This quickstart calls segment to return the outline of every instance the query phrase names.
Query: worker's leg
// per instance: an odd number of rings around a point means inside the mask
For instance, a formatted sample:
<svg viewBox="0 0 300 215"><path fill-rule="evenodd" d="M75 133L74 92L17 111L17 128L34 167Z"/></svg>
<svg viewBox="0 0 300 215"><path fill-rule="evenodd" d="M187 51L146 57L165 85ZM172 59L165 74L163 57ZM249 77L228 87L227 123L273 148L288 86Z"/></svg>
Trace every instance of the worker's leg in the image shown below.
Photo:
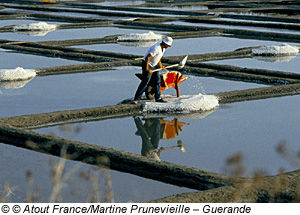
<svg viewBox="0 0 300 215"><path fill-rule="evenodd" d="M160 81L161 83L159 71L156 72L153 72L153 77L155 84L156 88L155 89L155 99L156 101L160 99L161 99L160 90Z"/></svg>
<svg viewBox="0 0 300 215"><path fill-rule="evenodd" d="M147 87L147 86L150 81L152 74L151 74L147 72L143 72L143 78L139 86L138 87L138 88L134 97L134 100L140 100Z"/></svg>

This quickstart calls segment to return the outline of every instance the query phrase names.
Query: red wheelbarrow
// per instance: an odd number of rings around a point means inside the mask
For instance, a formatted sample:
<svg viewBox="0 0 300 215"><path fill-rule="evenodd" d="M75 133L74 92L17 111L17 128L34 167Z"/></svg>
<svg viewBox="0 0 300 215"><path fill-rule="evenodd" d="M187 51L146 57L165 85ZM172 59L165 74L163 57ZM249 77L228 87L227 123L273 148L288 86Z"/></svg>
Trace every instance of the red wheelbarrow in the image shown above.
<svg viewBox="0 0 300 215"><path fill-rule="evenodd" d="M162 74L160 74L161 80L160 86L160 90L161 92L171 87L175 88L175 89L177 93L177 97L180 97L179 86L179 84L186 80L190 76L186 77L183 77L183 76L180 72L176 71L169 71ZM154 99L155 93L155 83L152 77L147 87L145 92L146 96L146 98L151 100ZM182 69L184 66L187 60L187 56L178 64L172 65L166 67L166 69L178 66L178 69ZM141 73L136 73L135 75L140 79L142 80L143 76ZM157 69L152 71L158 71L162 69Z"/></svg>

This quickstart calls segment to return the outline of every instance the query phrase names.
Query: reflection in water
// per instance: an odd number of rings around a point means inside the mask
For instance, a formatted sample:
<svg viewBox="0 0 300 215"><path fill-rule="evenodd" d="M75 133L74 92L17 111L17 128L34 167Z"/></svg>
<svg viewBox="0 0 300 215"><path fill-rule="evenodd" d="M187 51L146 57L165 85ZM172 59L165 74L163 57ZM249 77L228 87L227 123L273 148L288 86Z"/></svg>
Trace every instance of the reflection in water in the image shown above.
<svg viewBox="0 0 300 215"><path fill-rule="evenodd" d="M50 32L54 30L43 30L41 31L16 31L14 32L22 35L33 36L41 36L39 37L45 36Z"/></svg>
<svg viewBox="0 0 300 215"><path fill-rule="evenodd" d="M184 146L181 140L179 140L176 146L168 147L162 147L158 148L160 139L165 140L174 138L179 135L182 130L182 127L188 123L180 122L176 117L171 121L158 118L146 118L144 125L142 121L139 117L134 117L134 121L138 130L135 134L141 136L142 140L142 145L141 154L149 158L160 161L160 153L164 150L176 148L180 148L181 151L184 152L186 151Z"/></svg>
<svg viewBox="0 0 300 215"><path fill-rule="evenodd" d="M255 56L254 54L253 58L257 60L268 62L274 63L281 62L288 62L295 58L298 55L293 55L277 56Z"/></svg>
<svg viewBox="0 0 300 215"><path fill-rule="evenodd" d="M27 80L17 81L7 81L1 82L0 80L0 89L18 89L24 87L29 81L33 79L34 78L31 78Z"/></svg>
<svg viewBox="0 0 300 215"><path fill-rule="evenodd" d="M17 25L13 27L14 32L21 34L32 36L44 36L49 32L57 29L57 25L49 24L45 22L40 22L38 23L32 23L28 25L24 24Z"/></svg>

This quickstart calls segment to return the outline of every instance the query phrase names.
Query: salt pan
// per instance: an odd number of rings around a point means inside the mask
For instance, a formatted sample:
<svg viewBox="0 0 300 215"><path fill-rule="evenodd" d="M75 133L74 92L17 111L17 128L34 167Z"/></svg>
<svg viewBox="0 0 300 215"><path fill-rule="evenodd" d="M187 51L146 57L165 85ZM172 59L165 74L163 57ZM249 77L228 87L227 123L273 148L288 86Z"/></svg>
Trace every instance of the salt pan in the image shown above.
<svg viewBox="0 0 300 215"><path fill-rule="evenodd" d="M56 29L57 27L57 25L52 24L48 24L45 22L40 22L38 23L32 23L28 25L24 24L17 25L13 27L13 30L16 31L51 31Z"/></svg>
<svg viewBox="0 0 300 215"><path fill-rule="evenodd" d="M16 69L1 69L0 72L0 82L5 81L15 81L28 80L36 76L36 74L35 70L30 70L26 69L26 70L21 67L17 67Z"/></svg>
<svg viewBox="0 0 300 215"><path fill-rule="evenodd" d="M218 99L216 96L212 95L205 95L200 94L196 95L185 95L180 97L180 99L172 101L165 103L151 102L147 102L144 104L143 111L146 112L182 112L186 113L198 111L207 111L211 110L215 108L219 105Z"/></svg>
<svg viewBox="0 0 300 215"><path fill-rule="evenodd" d="M116 39L119 41L146 41L161 40L163 37L163 35L157 34L153 33L155 32L150 31L150 32L142 34L134 33L123 35L120 36Z"/></svg>
<svg viewBox="0 0 300 215"><path fill-rule="evenodd" d="M252 54L257 55L293 55L298 54L299 50L297 46L291 46L287 44L283 44L280 46L266 46L261 48L255 49L252 50Z"/></svg>

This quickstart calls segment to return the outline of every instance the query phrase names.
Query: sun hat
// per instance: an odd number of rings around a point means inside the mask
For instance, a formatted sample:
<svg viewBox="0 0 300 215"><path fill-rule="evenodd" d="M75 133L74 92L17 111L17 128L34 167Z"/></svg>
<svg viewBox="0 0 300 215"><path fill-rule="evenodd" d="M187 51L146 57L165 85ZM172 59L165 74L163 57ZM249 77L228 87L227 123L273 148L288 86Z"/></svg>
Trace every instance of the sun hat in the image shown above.
<svg viewBox="0 0 300 215"><path fill-rule="evenodd" d="M170 46L172 45L173 39L171 37L167 36L167 37L163 39L163 43L164 43Z"/></svg>

